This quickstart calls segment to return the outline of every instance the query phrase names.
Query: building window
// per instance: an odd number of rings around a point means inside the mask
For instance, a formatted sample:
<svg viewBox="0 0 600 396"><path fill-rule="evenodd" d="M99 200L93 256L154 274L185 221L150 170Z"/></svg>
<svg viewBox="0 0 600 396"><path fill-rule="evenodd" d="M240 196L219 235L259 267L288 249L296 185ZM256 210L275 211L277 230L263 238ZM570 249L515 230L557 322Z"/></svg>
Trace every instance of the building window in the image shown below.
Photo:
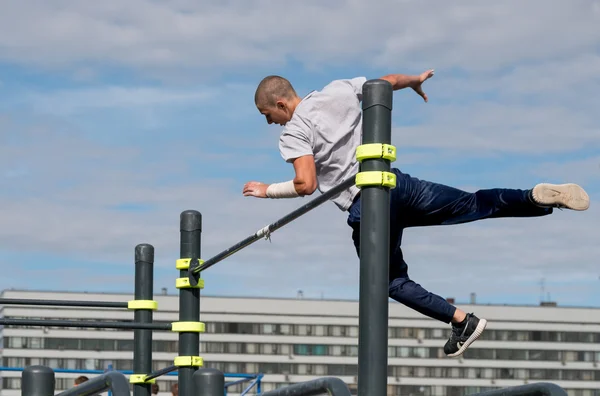
<svg viewBox="0 0 600 396"><path fill-rule="evenodd" d="M312 355L324 356L328 354L328 350L327 346L323 345L313 345L312 348Z"/></svg>
<svg viewBox="0 0 600 396"><path fill-rule="evenodd" d="M342 356L343 352L343 346L341 345L334 345L330 347L330 354L333 356Z"/></svg>
<svg viewBox="0 0 600 396"><path fill-rule="evenodd" d="M308 355L308 345L299 344L295 344L297 345L294 345L294 354L297 355Z"/></svg>
<svg viewBox="0 0 600 396"><path fill-rule="evenodd" d="M275 327L271 324L262 324L262 333L260 334L268 334L266 335L274 334Z"/></svg>
<svg viewBox="0 0 600 396"><path fill-rule="evenodd" d="M359 331L359 330L358 326L349 326L348 329L348 334L350 337L354 337L354 338L358 337Z"/></svg>
<svg viewBox="0 0 600 396"><path fill-rule="evenodd" d="M283 335L290 335L291 333L291 326L287 324L284 324L280 325L280 333Z"/></svg>
<svg viewBox="0 0 600 396"><path fill-rule="evenodd" d="M300 336L304 336L308 335L308 326L306 325L296 325L295 328L295 334Z"/></svg>
<svg viewBox="0 0 600 396"><path fill-rule="evenodd" d="M254 343L246 343L245 346L245 353L250 354L257 354L258 352L258 344Z"/></svg>

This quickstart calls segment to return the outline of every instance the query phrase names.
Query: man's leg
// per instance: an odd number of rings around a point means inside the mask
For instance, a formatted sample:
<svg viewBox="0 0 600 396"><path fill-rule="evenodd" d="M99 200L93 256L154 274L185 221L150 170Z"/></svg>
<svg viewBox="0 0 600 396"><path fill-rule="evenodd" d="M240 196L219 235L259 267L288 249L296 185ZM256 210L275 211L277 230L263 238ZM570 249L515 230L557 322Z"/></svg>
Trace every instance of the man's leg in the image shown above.
<svg viewBox="0 0 600 396"><path fill-rule="evenodd" d="M404 223L406 227L438 225L449 225L467 223L484 219L514 217L535 217L544 216L552 213L553 207L557 207L583 211L589 207L589 197L582 188L574 184L554 185L542 183L529 190L503 188L483 189L471 193L452 187L437 183L421 180L393 169L397 177L397 186L391 192L392 198L399 208L398 215L395 221Z"/></svg>
<svg viewBox="0 0 600 396"><path fill-rule="evenodd" d="M428 317L447 323L453 323L452 335L445 345L444 350L448 356L453 357L461 355L480 335L488 322L471 314L467 314L455 307L440 296L430 292L408 277L408 266L404 260L401 245L403 230L402 224L392 220L398 218L398 207L392 195L390 211L390 252L389 275L389 297L402 304ZM358 256L360 257L360 198L349 208L348 224L352 229L352 239Z"/></svg>
<svg viewBox="0 0 600 396"><path fill-rule="evenodd" d="M390 223L390 251L389 274L389 297L427 316L445 323L451 323L455 314L456 308L441 297L429 292L409 278L408 273L408 266L404 260L401 247L402 233L402 229L395 224ZM360 222L359 213L360 199L350 209L350 214L348 223L352 229L352 238L358 257L360 257ZM391 210L392 218L394 210Z"/></svg>
<svg viewBox="0 0 600 396"><path fill-rule="evenodd" d="M444 346L444 352L449 357L457 357L463 354L469 346L479 338L487 326L487 320L476 316L472 313L467 313L457 308L440 296L429 292L419 284L410 279L408 275L408 266L404 260L401 245L402 232L397 237L397 243L390 253L390 274L389 295L393 299L425 315L443 322L452 324L450 336Z"/></svg>

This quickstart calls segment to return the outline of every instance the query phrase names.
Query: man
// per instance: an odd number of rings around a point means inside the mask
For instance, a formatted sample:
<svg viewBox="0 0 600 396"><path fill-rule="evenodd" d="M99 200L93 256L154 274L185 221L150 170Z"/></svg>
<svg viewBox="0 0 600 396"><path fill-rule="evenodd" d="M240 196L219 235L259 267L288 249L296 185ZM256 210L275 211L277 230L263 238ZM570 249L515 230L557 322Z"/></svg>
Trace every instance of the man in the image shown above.
<svg viewBox="0 0 600 396"><path fill-rule="evenodd" d="M82 376L78 376L74 381L74 386L77 386L89 380L89 378L87 376L81 375Z"/></svg>
<svg viewBox="0 0 600 396"><path fill-rule="evenodd" d="M459 224L490 218L513 217L537 217L551 214L555 207L582 211L589 207L589 196L580 186L573 184L554 185L542 183L529 190L507 189L487 189L470 193L447 186L417 179L392 167L397 179L396 187L391 190L390 223L391 250L390 254L389 297L429 317L451 324L451 334L443 349L448 357L460 356L481 334L486 327L487 321L455 307L439 296L429 292L409 278L401 247L403 229L410 227ZM365 77L333 81L320 91L313 91L303 98L299 97L288 80L278 76L269 76L260 81L255 94L255 104L269 124L278 124L284 127L279 140L280 153L285 161L294 165L295 179L280 183L267 184L258 182L248 182L243 189L243 195L264 198L289 198L310 195L318 188L321 192L325 192L359 171L359 165L355 157L356 147L362 143L362 111L361 107L362 87L366 81ZM360 206L360 191L355 185L331 199L341 210L348 211L348 224L351 228L354 245L359 256ZM421 85L434 74L432 69L418 75L391 74L380 78L389 82L395 91L410 87L427 102L428 98Z"/></svg>

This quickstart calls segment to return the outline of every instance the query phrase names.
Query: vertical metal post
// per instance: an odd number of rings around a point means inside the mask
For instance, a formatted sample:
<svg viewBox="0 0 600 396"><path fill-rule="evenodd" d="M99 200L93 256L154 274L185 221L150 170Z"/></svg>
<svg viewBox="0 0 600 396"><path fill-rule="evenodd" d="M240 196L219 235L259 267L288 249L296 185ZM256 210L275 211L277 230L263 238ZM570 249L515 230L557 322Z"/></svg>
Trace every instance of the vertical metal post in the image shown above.
<svg viewBox="0 0 600 396"><path fill-rule="evenodd" d="M51 368L43 366L36 365L27 367L23 370L21 378L21 392L22 396L53 396L55 389L55 373Z"/></svg>
<svg viewBox="0 0 600 396"><path fill-rule="evenodd" d="M211 368L200 368L194 375L196 393L205 396L223 396L225 391L225 387L224 374L219 370Z"/></svg>
<svg viewBox="0 0 600 396"><path fill-rule="evenodd" d="M199 357L199 331L179 331L179 357L185 359L189 359L189 364L184 364L180 365L178 373L179 391L179 396L194 396L199 391L194 388L194 381L193 376L197 369L198 364L194 364L194 359ZM189 261L196 261L200 259L201 249L200 241L201 237L202 217L198 211L188 210L181 213L180 220L180 259L192 259ZM200 289L203 284L201 283L196 287L192 287L189 284L184 287L179 287L179 322L199 322L200 316ZM180 269L180 279L189 279L188 274L189 267Z"/></svg>
<svg viewBox="0 0 600 396"><path fill-rule="evenodd" d="M107 369L107 371L113 371L113 367L112 363L109 363ZM109 389L107 393L109 395L107 396L112 396L112 389Z"/></svg>
<svg viewBox="0 0 600 396"><path fill-rule="evenodd" d="M153 282L154 246L147 244L138 244L135 249L135 277L134 300L129 302L130 309L134 309L134 322L139 323L152 323L153 319L153 309L157 309L157 304L153 299ZM144 329L134 329L134 336L133 367L134 374L130 378L130 382L134 384L133 389L134 396L151 396L151 384L156 380L145 381L144 376L152 372L152 330Z"/></svg>
<svg viewBox="0 0 600 396"><path fill-rule="evenodd" d="M387 389L388 304L389 284L389 227L390 195L389 188L379 185L370 185L361 187L360 261L359 316L358 396L386 396ZM390 83L383 80L368 80L363 87L363 144L377 143L391 144L391 117L393 89ZM360 172L374 171L381 172L390 172L390 162L380 157L362 160Z"/></svg>

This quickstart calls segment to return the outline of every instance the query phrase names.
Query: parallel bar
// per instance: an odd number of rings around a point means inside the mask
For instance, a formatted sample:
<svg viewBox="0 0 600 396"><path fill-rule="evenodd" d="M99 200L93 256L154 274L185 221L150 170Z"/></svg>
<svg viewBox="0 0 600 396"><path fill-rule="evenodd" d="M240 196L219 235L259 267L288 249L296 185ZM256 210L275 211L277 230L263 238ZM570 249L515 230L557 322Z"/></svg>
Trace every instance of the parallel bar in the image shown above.
<svg viewBox="0 0 600 396"><path fill-rule="evenodd" d="M50 396L54 395L55 387L55 373L50 367L36 365L27 367L23 371L21 377L21 392L22 396Z"/></svg>
<svg viewBox="0 0 600 396"><path fill-rule="evenodd" d="M223 396L224 392L224 376L222 372L216 369L210 368L202 368L195 372L193 378L194 376L195 387L199 394L203 396Z"/></svg>
<svg viewBox="0 0 600 396"><path fill-rule="evenodd" d="M147 381L167 374L178 370L178 366L173 365L159 370L150 374L146 377Z"/></svg>
<svg viewBox="0 0 600 396"><path fill-rule="evenodd" d="M351 393L346 384L341 379L334 377L324 377L309 381L295 384L282 388L262 393L257 390L262 396L313 396L325 394L332 396L351 396Z"/></svg>
<svg viewBox="0 0 600 396"><path fill-rule="evenodd" d="M389 236L390 189L382 186L362 186L361 191L360 259L359 313L358 396L387 396L387 371L389 256L390 245ZM392 85L384 80L370 80L363 85L363 144L376 143L391 144ZM389 160L379 158L362 160L360 171L390 171Z"/></svg>
<svg viewBox="0 0 600 396"><path fill-rule="evenodd" d="M244 378L237 380L226 383L225 384L225 388L250 381L251 381L251 378Z"/></svg>
<svg viewBox="0 0 600 396"><path fill-rule="evenodd" d="M544 382L536 383L496 389L480 393L472 394L472 396L567 396L567 392L556 384Z"/></svg>
<svg viewBox="0 0 600 396"><path fill-rule="evenodd" d="M244 396L260 381L261 377L257 377L241 392L240 396ZM260 392L257 388L257 394L260 394Z"/></svg>
<svg viewBox="0 0 600 396"><path fill-rule="evenodd" d="M29 326L52 327L71 327L94 328L121 329L127 329L131 330L136 329L142 329L170 331L172 327L171 323L148 323L146 324L130 322L113 322L91 321L71 321L67 320L37 319L22 319L0 318L0 325Z"/></svg>
<svg viewBox="0 0 600 396"><path fill-rule="evenodd" d="M201 255L201 248L200 244L202 224L202 215L197 211L189 210L181 213L180 218L180 258L190 258L192 262L197 262ZM200 288L179 288L179 321L186 322L199 322L200 316ZM194 386L194 381L193 376L198 367L190 366L179 367L179 375L178 379L179 387L179 396L196 396L197 390ZM179 332L179 356L199 356L199 333L195 332ZM180 269L180 276L183 278L188 277L188 269Z"/></svg>
<svg viewBox="0 0 600 396"><path fill-rule="evenodd" d="M0 298L0 305L15 305L50 306L59 306L82 307L118 308L128 308L128 303L126 302L95 301L87 301L73 300L74 301L59 300L26 299Z"/></svg>
<svg viewBox="0 0 600 396"><path fill-rule="evenodd" d="M256 392L259 396L262 392L262 376L258 378L258 381L256 387Z"/></svg>
<svg viewBox="0 0 600 396"><path fill-rule="evenodd" d="M56 373L90 374L104 374L107 370L96 370L74 369L54 369L53 371ZM177 371L178 367L173 365L155 372L149 375L147 379L152 379L164 375L174 376L178 375ZM256 375L252 374L230 373L224 373L225 378L245 378L248 380L263 378L261 374ZM27 368L19 367L4 367L0 366L0 371L21 372ZM134 374L133 370L113 370L127 375Z"/></svg>
<svg viewBox="0 0 600 396"><path fill-rule="evenodd" d="M193 263L190 267L190 274L198 274L217 263L239 251L271 233L282 227L332 198L355 184L355 174L325 193L318 196L302 206L252 235L205 261L201 266L197 263ZM194 281L190 275L190 281L197 282L197 279Z"/></svg>
<svg viewBox="0 0 600 396"><path fill-rule="evenodd" d="M135 281L134 296L135 300L153 300L153 282L154 246L147 244L138 244L135 249ZM135 374L150 374L152 370L152 331L148 329L134 329L134 336L133 367ZM139 324L151 324L153 319L153 314L151 309L136 309L134 313L134 321ZM133 396L151 396L151 383L133 383Z"/></svg>
<svg viewBox="0 0 600 396"><path fill-rule="evenodd" d="M98 394L107 390L111 390L113 396L130 396L129 385L126 378L122 373L115 371L111 371L104 374L88 380L79 385L57 394L56 396L86 396Z"/></svg>

